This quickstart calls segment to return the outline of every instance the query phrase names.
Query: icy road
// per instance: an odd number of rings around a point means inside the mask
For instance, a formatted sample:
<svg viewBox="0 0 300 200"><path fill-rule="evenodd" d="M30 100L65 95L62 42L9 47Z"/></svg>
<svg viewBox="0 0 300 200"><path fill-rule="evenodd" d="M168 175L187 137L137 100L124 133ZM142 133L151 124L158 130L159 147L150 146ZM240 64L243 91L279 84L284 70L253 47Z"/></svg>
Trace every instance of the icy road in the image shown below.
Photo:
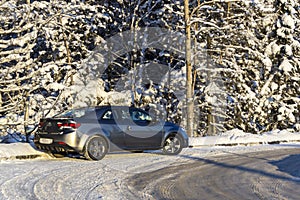
<svg viewBox="0 0 300 200"><path fill-rule="evenodd" d="M251 147L230 147L187 149L178 156L163 156L156 152L139 154L127 153L110 154L98 162L89 161L79 158L63 158L59 159L49 158L25 160L0 161L0 199L110 199L220 199L299 199L300 193L300 150L299 145L289 145L271 145Z"/></svg>

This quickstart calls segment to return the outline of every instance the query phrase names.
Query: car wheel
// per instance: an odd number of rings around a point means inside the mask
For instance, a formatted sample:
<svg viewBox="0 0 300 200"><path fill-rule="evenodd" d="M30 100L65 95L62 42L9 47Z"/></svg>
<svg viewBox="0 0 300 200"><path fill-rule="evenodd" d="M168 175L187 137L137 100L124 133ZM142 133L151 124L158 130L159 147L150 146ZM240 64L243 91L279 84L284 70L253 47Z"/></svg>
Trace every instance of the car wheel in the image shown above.
<svg viewBox="0 0 300 200"><path fill-rule="evenodd" d="M168 155L175 155L179 154L182 150L183 146L182 148L182 138L181 140L180 136L176 135L172 135L170 136L165 140L164 145L162 150L163 152L163 154Z"/></svg>
<svg viewBox="0 0 300 200"><path fill-rule="evenodd" d="M103 137L99 136L93 136L89 138L86 144L84 152L84 157L89 160L100 160L107 154L108 150L108 145L106 141Z"/></svg>

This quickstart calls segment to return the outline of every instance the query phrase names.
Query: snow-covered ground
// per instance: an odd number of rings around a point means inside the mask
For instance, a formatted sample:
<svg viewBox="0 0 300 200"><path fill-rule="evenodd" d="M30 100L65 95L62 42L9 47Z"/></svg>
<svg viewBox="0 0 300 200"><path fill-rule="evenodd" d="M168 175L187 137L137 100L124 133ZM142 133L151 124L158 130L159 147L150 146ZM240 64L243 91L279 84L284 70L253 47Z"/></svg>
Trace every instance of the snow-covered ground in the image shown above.
<svg viewBox="0 0 300 200"><path fill-rule="evenodd" d="M35 150L31 144L18 142L9 144L0 144L0 199L44 199L50 195L52 199L131 199L133 188L127 184L128 178L138 174L156 171L188 163L196 159L209 159L215 156L228 156L237 154L242 155L252 152L262 152L270 150L279 150L298 148L300 149L300 142L294 142L300 140L300 134L286 131L275 131L259 135L255 135L244 133L238 130L233 130L219 136L200 138L191 138L190 144L193 148L185 148L179 156L164 156L158 151L151 151L139 154L125 152L108 154L104 159L98 162L90 162L83 159L65 157L60 159L53 158L41 152ZM300 176L298 167L292 167L286 176L291 178L291 180L298 180ZM154 199L146 192L142 191L134 194L143 199ZM40 158L26 160L14 159L8 158L32 158L39 154ZM281 140L283 143L271 145L267 143L277 143ZM217 146L222 144L226 144L226 146ZM300 158L294 162L299 162Z"/></svg>
<svg viewBox="0 0 300 200"><path fill-rule="evenodd" d="M147 191L135 191L128 183L128 178L138 174L151 172L177 166L188 163L195 159L210 159L215 156L227 156L239 154L240 155L245 155L250 152L262 152L268 150L277 150L289 148L300 148L300 143L288 143L290 144L248 146L216 147L201 147L185 149L179 156L166 156L162 155L158 152L148 152L140 154L128 153L115 153L107 155L104 159L98 162L87 161L83 159L69 158L64 158L58 159L47 157L42 157L37 159L23 160L0 160L0 199L45 199L49 198L54 199L106 199L110 200L121 199L154 199L148 192L151 188L147 187ZM286 175L292 180L297 180L300 176L298 167L294 167L288 171L294 176ZM145 178L145 182L151 186L150 181ZM164 174L172 176L175 171L170 174Z"/></svg>

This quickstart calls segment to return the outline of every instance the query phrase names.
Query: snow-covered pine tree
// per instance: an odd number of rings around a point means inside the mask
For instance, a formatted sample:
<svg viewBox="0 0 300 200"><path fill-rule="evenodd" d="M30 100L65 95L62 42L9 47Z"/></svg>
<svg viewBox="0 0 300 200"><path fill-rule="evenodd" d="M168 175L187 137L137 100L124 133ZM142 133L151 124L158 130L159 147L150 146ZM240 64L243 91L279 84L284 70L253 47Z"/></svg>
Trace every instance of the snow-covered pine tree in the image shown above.
<svg viewBox="0 0 300 200"><path fill-rule="evenodd" d="M67 100L70 95L67 93L62 93L66 87L70 85L72 80L72 75L81 62L87 55L90 50L94 48L100 37L95 37L95 29L96 25L93 25L93 19L99 20L101 24L108 19L97 11L94 6L88 5L84 6L79 2L68 3L64 1L34 1L31 3L19 1L3 1L0 6L1 12L0 45L1 51L0 57L1 73L0 89L1 103L1 124L7 125L10 124L14 125L23 123L24 107L25 102L30 105L29 115L30 119L29 123L36 123L40 117L60 109L67 104L71 104Z"/></svg>
<svg viewBox="0 0 300 200"><path fill-rule="evenodd" d="M170 67L180 72L182 65L182 58L178 59L178 56L172 54L166 49L153 49L146 46L141 49L134 49L136 52L130 51L124 55L119 55L118 59L111 60L103 76L106 82L106 92L120 89L119 85L124 90L131 90L135 97L133 103L139 107L147 107L151 104L162 105L168 112L169 119L172 121L176 118L177 123L181 113L175 114L175 108L178 101L173 97L176 97L169 84L164 84L161 82L150 80L152 75L150 71L159 70L162 74L156 73L158 79L167 72ZM116 27L119 27L117 31L122 32L126 35L128 30L136 30L139 34L137 40L145 40L145 43L150 42L147 35L141 35L140 29L148 27L159 27L165 29L183 32L185 31L179 27L183 28L182 2L178 1L152 1L112 1L106 2L107 8L115 11L114 16ZM124 42L124 46L128 48L127 41L120 39L120 43ZM165 69L152 68L158 65L162 66L165 65ZM158 38L157 43L164 43L163 38ZM105 39L115 36L112 34L106 34ZM133 43L136 38L132 38Z"/></svg>
<svg viewBox="0 0 300 200"><path fill-rule="evenodd" d="M263 75L269 80L261 89L261 93L263 101L261 101L262 107L266 113L266 117L267 121L264 121L263 125L269 130L274 129L291 129L296 131L300 131L299 123L300 125L300 78L300 40L299 36L300 20L300 6L299 1L289 0L291 1L277 0L273 0L273 8L277 12L273 19L273 23L268 36L269 43L265 48L264 54L265 58L264 63L267 68Z"/></svg>
<svg viewBox="0 0 300 200"><path fill-rule="evenodd" d="M195 115L196 125L196 129L200 135L214 135L224 130L224 126L226 115L226 92L224 87L222 73L229 69L225 69L226 64L223 63L223 53L224 49L221 44L229 44L231 38L227 38L227 32L231 28L228 22L230 20L228 12L229 12L230 5L236 1L198 1L191 5L191 18L192 36L194 43L194 50L193 54L194 60L194 66L195 94L194 98L196 110Z"/></svg>
<svg viewBox="0 0 300 200"><path fill-rule="evenodd" d="M215 116L222 118L226 117L225 129L240 128L248 132L260 132L277 128L292 128L299 131L299 3L295 1L276 0L260 1L221 0L219 1L191 1L193 39L198 46L207 50L209 57L215 64L213 68L202 66L209 66L207 62L201 63L195 61L195 103L198 109L199 123L195 129L202 135L206 134L207 124L218 125L215 120L208 119L216 102L221 103L220 97L210 93L211 79L219 81L219 71L227 89L228 113L215 111ZM58 0L54 1L23 1L2 1L0 5L1 16L0 37L0 78L0 123L21 122L24 111L24 101L30 101L30 119L34 121L51 110L59 110L73 105L69 97L72 96L71 85L77 75L89 73L85 69L80 71L85 60L101 42L119 33L130 30L133 26L138 29L142 27L159 27L184 33L183 8L183 1L174 0L162 1L133 1L127 0L83 1L79 0L65 1ZM181 123L184 107L180 102L181 95L175 89L184 90L184 68L183 59L165 50L159 49L140 49L137 53L135 80L138 80L134 91L136 95L135 104L140 107L158 104L167 108L168 120ZM115 86L121 78L133 72L129 60L130 51L127 55L121 55L110 64L102 77L107 92L116 90ZM163 85L151 82L145 85L140 81L148 77L142 74L153 60L172 69ZM98 97L97 104L104 98ZM200 53L195 49L195 55Z"/></svg>
<svg viewBox="0 0 300 200"><path fill-rule="evenodd" d="M280 1L275 0L266 2L258 1L242 1L231 3L230 11L232 16L228 24L232 27L227 30L228 44L220 41L219 45L224 50L222 56L222 62L230 69L235 72L225 72L224 77L226 81L229 96L227 101L232 105L231 112L228 113L230 117L226 124L228 129L235 128L239 128L248 132L258 133L278 128L280 129L291 128L297 129L299 122L299 79L294 77L299 77L299 52L297 45L299 42L299 33L297 33L297 26L299 26L299 6L297 2L291 1Z"/></svg>
<svg viewBox="0 0 300 200"><path fill-rule="evenodd" d="M33 61L30 55L35 45L35 41L37 33L35 24L29 22L28 17L30 10L30 6L27 4L17 4L17 2L12 1L2 2L0 8L1 12L0 19L1 23L0 34L0 64L1 68L0 73L1 78L0 83L1 109L0 107L1 119L1 124L10 125L21 124L23 120L20 116L24 111L24 105L29 93L37 88L37 86L30 84L32 79L37 75L32 68Z"/></svg>

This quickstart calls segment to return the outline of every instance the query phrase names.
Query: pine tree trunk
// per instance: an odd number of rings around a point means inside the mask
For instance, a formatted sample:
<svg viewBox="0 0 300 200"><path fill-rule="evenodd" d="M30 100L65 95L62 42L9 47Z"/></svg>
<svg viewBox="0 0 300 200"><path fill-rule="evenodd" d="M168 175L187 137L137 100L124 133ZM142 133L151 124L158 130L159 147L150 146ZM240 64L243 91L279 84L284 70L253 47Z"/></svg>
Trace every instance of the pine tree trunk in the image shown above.
<svg viewBox="0 0 300 200"><path fill-rule="evenodd" d="M26 142L29 142L29 136L27 132L28 131L28 127L29 113L29 99L28 92L26 92L26 95L24 99L24 132L26 136Z"/></svg>
<svg viewBox="0 0 300 200"><path fill-rule="evenodd" d="M207 135L216 135L216 129L215 124L216 120L214 115L213 112L213 106L215 105L210 105L209 109L207 126L208 126L207 133ZM207 48L208 52L207 59L207 69L211 68L210 67L209 64L209 60L208 55L209 57L209 51L211 48L211 38L209 37L207 37ZM208 69L208 77L207 75L208 83L210 84L212 80L211 72Z"/></svg>
<svg viewBox="0 0 300 200"><path fill-rule="evenodd" d="M186 113L187 123L186 127L187 133L189 136L193 136L193 116L194 112L193 105L193 100L192 75L191 56L191 32L189 12L189 1L185 0L184 3L185 26L186 42L186 47L185 51L186 57L186 107L187 105Z"/></svg>

